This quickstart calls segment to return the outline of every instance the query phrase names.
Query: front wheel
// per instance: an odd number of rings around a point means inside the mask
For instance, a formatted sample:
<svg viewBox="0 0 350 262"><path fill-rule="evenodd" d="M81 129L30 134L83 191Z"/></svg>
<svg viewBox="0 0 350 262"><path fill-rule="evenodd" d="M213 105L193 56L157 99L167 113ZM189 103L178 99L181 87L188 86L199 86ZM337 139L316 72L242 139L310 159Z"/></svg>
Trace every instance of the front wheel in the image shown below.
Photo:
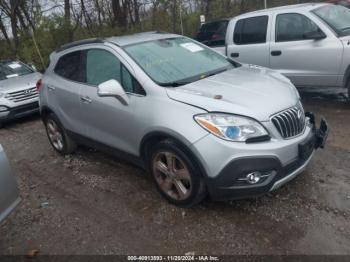
<svg viewBox="0 0 350 262"><path fill-rule="evenodd" d="M152 177L156 185L159 192L171 203L178 206L189 207L199 203L204 199L206 192L203 179L199 171L195 164L181 148L174 142L166 140L160 143L153 148L150 160L150 170L152 174Z"/></svg>

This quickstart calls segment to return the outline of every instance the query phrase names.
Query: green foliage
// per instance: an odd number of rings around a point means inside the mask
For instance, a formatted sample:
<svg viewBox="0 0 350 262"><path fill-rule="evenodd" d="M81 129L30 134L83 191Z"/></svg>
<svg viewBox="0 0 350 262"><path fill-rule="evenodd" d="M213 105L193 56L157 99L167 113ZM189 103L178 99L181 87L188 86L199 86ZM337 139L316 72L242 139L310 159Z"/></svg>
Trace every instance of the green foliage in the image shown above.
<svg viewBox="0 0 350 262"><path fill-rule="evenodd" d="M132 23L129 21L127 28L119 28L116 26L112 26L111 18L105 19L100 26L98 23L92 23L87 26L81 21L73 21L71 25L67 25L62 14L52 14L48 16L39 15L34 22L35 26L34 36L24 30L19 32L19 45L16 56L23 61L34 63L39 70L44 70L49 60L50 53L60 46L70 41L70 39L77 40L95 37L102 37L117 36L145 31L162 31L173 32L173 24L175 21L175 33L181 33L180 20L179 12L181 7L184 34L191 37L194 36L200 27L199 16L208 12L207 17L207 21L216 19L232 17L242 12L250 11L263 8L263 0L246 0L242 3L241 1L220 0L196 1L200 4L190 11L184 0L181 5L179 0L176 3L176 18L172 17L174 1L159 0L153 2L153 6L149 8L142 16L140 23ZM14 58L14 48L12 43L11 48L6 41L0 39L0 59L5 59ZM294 4L302 1L296 0L267 0L270 7L285 4ZM33 37L35 38L44 61L42 63L33 41ZM208 3L210 3L209 8L206 8Z"/></svg>

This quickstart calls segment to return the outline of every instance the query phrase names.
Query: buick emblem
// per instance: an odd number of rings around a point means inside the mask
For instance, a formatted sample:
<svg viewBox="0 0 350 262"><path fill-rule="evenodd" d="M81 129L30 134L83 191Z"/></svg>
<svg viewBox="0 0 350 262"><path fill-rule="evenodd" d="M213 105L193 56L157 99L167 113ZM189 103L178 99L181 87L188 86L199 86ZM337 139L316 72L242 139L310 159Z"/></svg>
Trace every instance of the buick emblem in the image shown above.
<svg viewBox="0 0 350 262"><path fill-rule="evenodd" d="M30 89L26 89L28 90L24 90L24 94L28 94L32 93L32 90Z"/></svg>

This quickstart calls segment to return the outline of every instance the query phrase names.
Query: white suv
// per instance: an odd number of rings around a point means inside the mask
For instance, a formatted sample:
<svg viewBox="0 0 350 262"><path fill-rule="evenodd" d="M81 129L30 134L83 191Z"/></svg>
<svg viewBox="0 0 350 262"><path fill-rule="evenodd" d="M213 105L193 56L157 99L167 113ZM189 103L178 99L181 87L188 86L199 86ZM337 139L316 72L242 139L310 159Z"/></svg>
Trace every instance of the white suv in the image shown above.
<svg viewBox="0 0 350 262"><path fill-rule="evenodd" d="M36 86L38 80L43 76L33 68L19 61L0 61L0 127L6 122L11 120L29 115L39 111L38 96L38 92Z"/></svg>

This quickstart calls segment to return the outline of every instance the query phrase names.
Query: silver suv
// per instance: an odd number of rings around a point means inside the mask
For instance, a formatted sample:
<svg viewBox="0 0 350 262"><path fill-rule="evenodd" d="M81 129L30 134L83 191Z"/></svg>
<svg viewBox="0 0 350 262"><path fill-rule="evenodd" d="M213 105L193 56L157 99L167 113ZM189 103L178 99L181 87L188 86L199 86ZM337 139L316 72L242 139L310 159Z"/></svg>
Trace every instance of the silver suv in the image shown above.
<svg viewBox="0 0 350 262"><path fill-rule="evenodd" d="M298 92L288 79L275 71L255 66L241 65L186 37L156 32L138 34L130 36L80 41L64 46L50 56L51 63L42 80L40 91L41 114L46 127L49 139L54 149L63 154L72 153L78 144L86 144L123 156L149 170L160 193L171 203L182 206L190 206L199 202L209 193L214 200L257 196L278 188L304 170L312 157L316 148L324 146L328 132L328 125L322 120L320 129L316 129L313 116L310 112L305 115Z"/></svg>
<svg viewBox="0 0 350 262"><path fill-rule="evenodd" d="M10 120L22 117L35 113L39 111L38 99L38 92L36 87L37 81L41 79L41 74L37 72L34 68L19 61L0 61L0 127L6 122L10 121Z"/></svg>

